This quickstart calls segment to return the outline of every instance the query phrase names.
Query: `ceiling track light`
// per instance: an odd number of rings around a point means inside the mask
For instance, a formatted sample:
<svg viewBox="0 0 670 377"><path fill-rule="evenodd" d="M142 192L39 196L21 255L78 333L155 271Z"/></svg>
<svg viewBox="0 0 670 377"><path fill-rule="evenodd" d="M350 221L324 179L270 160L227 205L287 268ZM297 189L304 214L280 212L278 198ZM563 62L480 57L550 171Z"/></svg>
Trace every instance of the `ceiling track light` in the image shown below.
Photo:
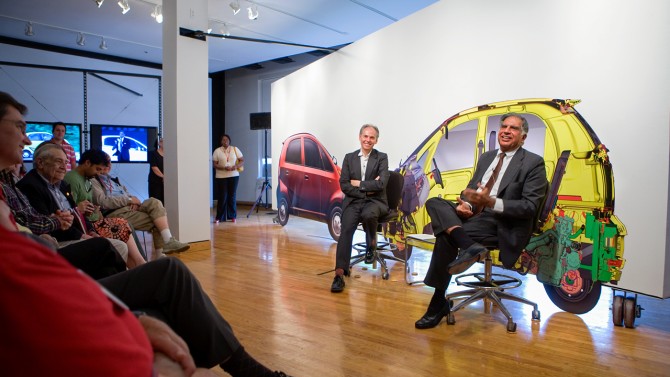
<svg viewBox="0 0 670 377"><path fill-rule="evenodd" d="M85 46L85 38L84 34L80 32L78 35L76 43L80 46Z"/></svg>
<svg viewBox="0 0 670 377"><path fill-rule="evenodd" d="M32 22L27 22L29 23L26 23L25 31L25 35L28 36L33 36L34 34L33 26Z"/></svg>
<svg viewBox="0 0 670 377"><path fill-rule="evenodd" d="M128 0L119 0L118 3L122 10L122 14L126 14L130 9L128 2Z"/></svg>
<svg viewBox="0 0 670 377"><path fill-rule="evenodd" d="M99 48L102 50L107 50L108 48L106 44L106 42L103 36L101 39L101 44L100 42Z"/></svg>
<svg viewBox="0 0 670 377"><path fill-rule="evenodd" d="M104 1L105 0L94 0L97 5L97 6L99 9L102 5Z"/></svg>
<svg viewBox="0 0 670 377"><path fill-rule="evenodd" d="M226 36L230 36L230 32L228 28L226 23L224 23L221 28L220 31L221 35L225 36L223 37L225 38Z"/></svg>
<svg viewBox="0 0 670 377"><path fill-rule="evenodd" d="M237 0L232 2L228 5L232 8L233 12L234 16L235 15L239 12L241 8L240 7L239 0Z"/></svg>
<svg viewBox="0 0 670 377"><path fill-rule="evenodd" d="M248 18L251 20L255 20L259 18L258 6L254 4L253 7L249 7L247 8L248 12Z"/></svg>
<svg viewBox="0 0 670 377"><path fill-rule="evenodd" d="M156 5L153 12L151 13L151 17L153 17L156 21L157 23L161 23L163 22L162 7L161 5Z"/></svg>

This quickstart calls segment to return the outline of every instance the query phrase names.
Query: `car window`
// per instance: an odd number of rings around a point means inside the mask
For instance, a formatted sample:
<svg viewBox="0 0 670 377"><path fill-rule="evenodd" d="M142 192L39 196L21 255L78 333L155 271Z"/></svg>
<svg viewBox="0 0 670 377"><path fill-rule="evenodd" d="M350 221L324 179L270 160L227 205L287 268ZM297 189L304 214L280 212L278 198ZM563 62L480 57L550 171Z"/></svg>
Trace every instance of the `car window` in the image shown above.
<svg viewBox="0 0 670 377"><path fill-rule="evenodd" d="M302 164L301 159L301 139L297 138L289 142L287 149L285 159L286 162L300 165Z"/></svg>
<svg viewBox="0 0 670 377"><path fill-rule="evenodd" d="M323 164L317 143L311 139L305 137L304 142L305 166L311 167L323 170Z"/></svg>
<svg viewBox="0 0 670 377"><path fill-rule="evenodd" d="M319 149L321 157L323 164L323 168L325 171L332 172L334 171L334 169L331 162L328 154L323 148L319 147Z"/></svg>
<svg viewBox="0 0 670 377"><path fill-rule="evenodd" d="M546 126L545 122L541 118L534 114L528 113L521 114L528 120L529 130L525 141L522 147L540 156L544 157ZM487 150L492 150L497 148L497 132L499 128L501 115L497 115L488 117L487 127L490 134L489 145Z"/></svg>
<svg viewBox="0 0 670 377"><path fill-rule="evenodd" d="M476 146L476 138L477 134L478 120L474 119L464 123L453 128L448 131L448 139L441 138L437 146L435 153L433 157L438 167L441 171L448 171L474 167L474 149Z"/></svg>

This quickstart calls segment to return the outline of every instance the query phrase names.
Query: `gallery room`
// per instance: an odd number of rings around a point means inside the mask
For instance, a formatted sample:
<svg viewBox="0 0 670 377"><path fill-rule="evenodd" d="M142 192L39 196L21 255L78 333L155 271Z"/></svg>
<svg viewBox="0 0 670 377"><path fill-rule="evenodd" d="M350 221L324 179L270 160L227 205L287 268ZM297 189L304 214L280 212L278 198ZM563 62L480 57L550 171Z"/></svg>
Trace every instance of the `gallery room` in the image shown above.
<svg viewBox="0 0 670 377"><path fill-rule="evenodd" d="M5 305L0 342L8 376L41 375L388 376L494 375L667 376L670 345L670 255L668 251L670 207L670 4L661 0L624 1L474 0L64 0L49 2L29 0L0 3L0 115L2 119L2 277ZM62 233L80 226L81 235L65 240ZM129 230L123 236L109 224Z"/></svg>

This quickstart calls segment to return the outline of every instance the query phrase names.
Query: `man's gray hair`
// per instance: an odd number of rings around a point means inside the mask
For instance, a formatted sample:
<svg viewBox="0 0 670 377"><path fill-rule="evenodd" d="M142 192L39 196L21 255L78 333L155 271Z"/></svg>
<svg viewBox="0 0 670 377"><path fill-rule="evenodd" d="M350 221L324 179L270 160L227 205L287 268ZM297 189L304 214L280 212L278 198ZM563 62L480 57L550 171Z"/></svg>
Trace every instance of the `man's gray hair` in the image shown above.
<svg viewBox="0 0 670 377"><path fill-rule="evenodd" d="M515 117L521 120L522 122L522 132L523 134L527 134L529 130L529 126L527 121L525 117L517 113L507 113L502 116L500 120L500 126L507 118L511 117Z"/></svg>
<svg viewBox="0 0 670 377"><path fill-rule="evenodd" d="M58 150L65 153L63 148L59 145L47 142L42 142L37 148L34 153L33 160L41 159L47 157L53 157L54 151Z"/></svg>
<svg viewBox="0 0 670 377"><path fill-rule="evenodd" d="M377 137L378 139L379 137L379 130L377 126L370 124L364 124L361 128L359 132L359 135L362 135L364 130L367 128L372 128L376 131Z"/></svg>

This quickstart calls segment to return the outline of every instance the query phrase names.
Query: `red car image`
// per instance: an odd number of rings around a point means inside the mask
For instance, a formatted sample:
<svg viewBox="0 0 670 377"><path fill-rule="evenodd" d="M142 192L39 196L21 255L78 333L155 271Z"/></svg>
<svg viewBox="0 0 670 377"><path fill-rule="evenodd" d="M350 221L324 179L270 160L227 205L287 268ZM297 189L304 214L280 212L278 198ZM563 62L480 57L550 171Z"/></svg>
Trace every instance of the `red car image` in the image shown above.
<svg viewBox="0 0 670 377"><path fill-rule="evenodd" d="M277 193L278 213L277 220L282 226L286 225L291 214L326 222L331 236L335 241L339 240L342 211L342 203L344 196L339 184L341 169L337 164L336 160L319 141L316 137L308 133L300 133L288 137L283 143L279 163L279 169Z"/></svg>

